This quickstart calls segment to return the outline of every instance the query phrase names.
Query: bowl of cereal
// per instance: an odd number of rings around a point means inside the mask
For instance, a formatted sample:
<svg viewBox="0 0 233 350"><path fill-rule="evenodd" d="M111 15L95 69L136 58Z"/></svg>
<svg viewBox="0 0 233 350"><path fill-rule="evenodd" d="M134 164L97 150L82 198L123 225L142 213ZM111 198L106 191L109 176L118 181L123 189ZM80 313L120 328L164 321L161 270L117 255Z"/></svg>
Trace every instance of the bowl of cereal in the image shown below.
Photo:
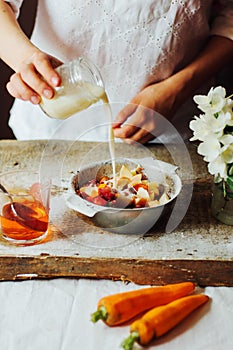
<svg viewBox="0 0 233 350"><path fill-rule="evenodd" d="M66 200L68 207L85 216L91 218L94 224L102 228L116 233L131 234L142 234L148 231L157 221L160 217L165 207L169 205L179 195L182 186L180 177L176 173L177 167L171 164L150 157L141 159L132 159L120 158L115 160L115 171L111 160L99 162L84 166L72 177L71 181L70 192Z"/></svg>

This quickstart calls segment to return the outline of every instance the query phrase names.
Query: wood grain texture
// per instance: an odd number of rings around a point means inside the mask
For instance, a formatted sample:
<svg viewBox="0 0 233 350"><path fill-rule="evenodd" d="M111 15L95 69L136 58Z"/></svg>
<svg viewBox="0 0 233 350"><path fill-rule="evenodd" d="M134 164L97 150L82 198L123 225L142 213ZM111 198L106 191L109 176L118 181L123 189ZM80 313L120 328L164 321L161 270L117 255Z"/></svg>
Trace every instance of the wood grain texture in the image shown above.
<svg viewBox="0 0 233 350"><path fill-rule="evenodd" d="M89 278L100 279L121 280L126 283L131 282L141 285L163 285L169 283L178 283L184 281L191 281L200 286L233 286L232 261L215 261L199 260L194 262L190 260L169 260L163 261L159 260L135 259L103 258L99 258L59 257L42 256L36 257L0 257L0 280L46 279L59 277L74 278Z"/></svg>
<svg viewBox="0 0 233 350"><path fill-rule="evenodd" d="M189 145L188 149L192 160L193 170L182 168L183 198L189 193L192 184L193 189L192 198L185 216L176 228L171 232L166 232L164 226L166 219L166 211L158 222L146 233L139 237L127 236L118 236L104 229L97 227L90 221L65 207L63 195L72 172L76 171L81 163L85 161L87 152L89 161L96 160L106 157L107 147L97 150L95 143L60 141L28 141L2 140L0 144L0 160L1 172L16 169L37 169L44 166L56 178L52 193L53 200L51 204L51 223L50 234L45 242L29 247L14 247L0 238L0 280L44 279L64 277L69 278L94 278L130 281L143 285L150 285L174 283L186 280L194 282L202 286L233 286L233 230L231 226L224 225L212 218L210 212L211 188L212 179L206 170L206 164L196 153L195 145ZM122 144L118 146L120 155L132 152L132 157L144 157L149 153L162 160L173 162L170 152L163 146L153 145L145 148L132 151L127 145Z"/></svg>

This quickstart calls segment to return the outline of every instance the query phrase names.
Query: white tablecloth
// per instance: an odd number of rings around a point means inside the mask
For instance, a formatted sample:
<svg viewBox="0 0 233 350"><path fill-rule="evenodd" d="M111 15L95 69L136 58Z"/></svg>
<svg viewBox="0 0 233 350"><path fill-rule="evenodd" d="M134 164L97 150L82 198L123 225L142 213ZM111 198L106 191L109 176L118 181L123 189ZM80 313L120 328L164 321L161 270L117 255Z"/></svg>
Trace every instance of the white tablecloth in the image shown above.
<svg viewBox="0 0 233 350"><path fill-rule="evenodd" d="M117 327L108 327L101 320L94 325L90 320L90 316L96 309L98 299L107 294L144 287L131 284L126 285L119 281L115 282L106 280L70 279L55 279L51 280L38 280L10 282L0 282L0 350L116 350L121 349L120 344L129 334L129 325ZM204 289L197 288L197 292L205 293L211 297L211 301L197 310L185 320L166 335L152 342L147 349L162 350L229 350L233 348L233 288L221 287L208 287ZM134 349L142 349L137 344Z"/></svg>

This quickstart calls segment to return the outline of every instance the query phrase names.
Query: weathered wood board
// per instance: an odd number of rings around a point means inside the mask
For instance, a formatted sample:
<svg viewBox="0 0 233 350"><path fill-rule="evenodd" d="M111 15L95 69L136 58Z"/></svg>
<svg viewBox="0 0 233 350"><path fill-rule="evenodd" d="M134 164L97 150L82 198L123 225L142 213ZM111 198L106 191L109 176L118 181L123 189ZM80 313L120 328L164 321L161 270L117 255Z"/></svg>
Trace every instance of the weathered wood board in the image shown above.
<svg viewBox="0 0 233 350"><path fill-rule="evenodd" d="M150 231L141 235L118 235L107 230L96 227L90 219L86 219L82 216L67 208L64 197L72 174L83 164L97 160L109 158L107 144L55 140L51 141L15 141L1 140L0 145L0 158L1 172L17 169L40 169L42 173L50 173L53 177L53 183L51 205L51 225L49 234L45 242L32 246L22 247L13 246L0 238L0 280L18 280L36 278L55 278L59 277L86 278L101 278L117 280L132 281L139 284L163 284L188 280L193 281L203 286L209 285L218 286L222 285L233 286L233 227L224 225L212 218L210 213L211 185L212 180L206 169L206 165L201 157L197 155L195 145L189 145L188 150L192 161L191 166L180 153L182 149L174 145L167 148L161 145L151 145L147 147L134 147L118 143L116 152L121 156L136 158L141 158L152 155L159 159L177 164L181 160L180 174L183 184L182 196L188 207L186 214L174 229L166 232L167 213L166 211Z"/></svg>

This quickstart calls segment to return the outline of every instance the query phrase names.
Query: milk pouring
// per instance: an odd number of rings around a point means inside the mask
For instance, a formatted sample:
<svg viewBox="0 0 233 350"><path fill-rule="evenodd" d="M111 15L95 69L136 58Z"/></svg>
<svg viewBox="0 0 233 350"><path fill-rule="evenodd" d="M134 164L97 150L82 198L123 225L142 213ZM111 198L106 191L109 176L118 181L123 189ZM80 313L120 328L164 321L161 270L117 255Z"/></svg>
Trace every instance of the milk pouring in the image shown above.
<svg viewBox="0 0 233 350"><path fill-rule="evenodd" d="M103 80L98 69L92 62L85 58L79 58L55 68L61 78L62 82L60 86L55 89L55 96L51 99L42 98L40 105L41 108L49 117L59 119L66 119L78 112L87 108L100 100L103 102L107 121L109 122L109 149L112 161L113 175L115 180L115 149L114 136L112 128L112 114L107 95L105 91Z"/></svg>

